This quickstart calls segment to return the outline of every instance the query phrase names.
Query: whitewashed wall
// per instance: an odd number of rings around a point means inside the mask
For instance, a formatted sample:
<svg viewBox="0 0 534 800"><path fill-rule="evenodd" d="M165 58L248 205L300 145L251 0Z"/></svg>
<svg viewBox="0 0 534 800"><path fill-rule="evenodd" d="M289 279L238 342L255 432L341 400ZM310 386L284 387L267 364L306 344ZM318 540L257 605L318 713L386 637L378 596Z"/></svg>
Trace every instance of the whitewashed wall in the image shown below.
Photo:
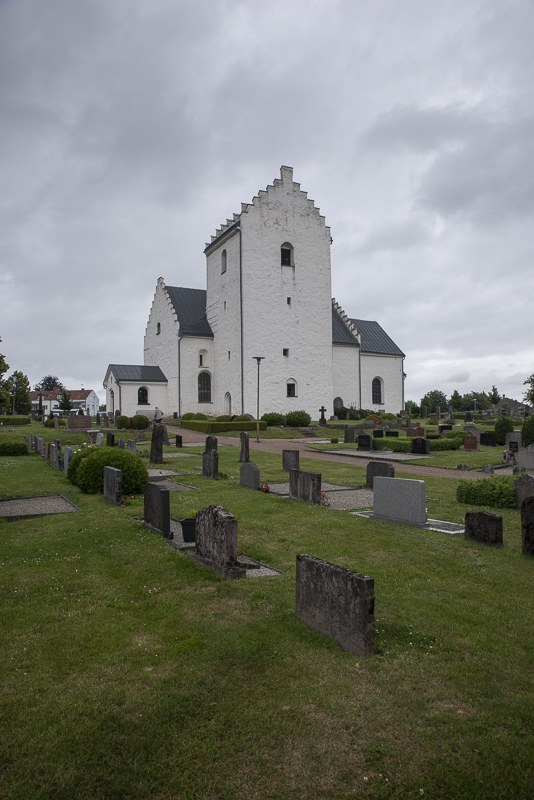
<svg viewBox="0 0 534 800"><path fill-rule="evenodd" d="M362 352L361 361L362 383L362 398L361 403L363 408L376 410L384 408L387 413L397 414L403 407L403 358L391 356L367 355ZM372 403L372 381L376 376L383 380L383 403L379 405Z"/></svg>
<svg viewBox="0 0 534 800"><path fill-rule="evenodd" d="M181 380L180 384L181 398L180 414L191 412L195 413L200 412L210 415L214 414L214 372L213 339L197 337L182 337L180 344L180 358ZM200 372L208 372L212 379L212 403L198 403L198 376ZM200 366L199 354L203 354L203 366Z"/></svg>
<svg viewBox="0 0 534 800"><path fill-rule="evenodd" d="M179 323L162 278L159 277L144 337L144 366L159 366L167 379L168 395L165 406L165 413L172 413L178 410L178 341ZM157 334L157 325L159 321L161 328L161 333Z"/></svg>
<svg viewBox="0 0 534 800"><path fill-rule="evenodd" d="M161 382L155 383L121 383L121 411L124 415L132 417L136 414L143 414L152 419L154 416L156 406L163 411L165 415L171 414L172 410L169 406L168 400L167 385ZM138 404L138 389L142 386L148 388L148 406Z"/></svg>
<svg viewBox="0 0 534 800"><path fill-rule="evenodd" d="M343 405L347 408L353 406L359 409L359 348L350 346L333 345L333 397L341 397L343 401ZM334 414L332 403L327 409L329 415Z"/></svg>

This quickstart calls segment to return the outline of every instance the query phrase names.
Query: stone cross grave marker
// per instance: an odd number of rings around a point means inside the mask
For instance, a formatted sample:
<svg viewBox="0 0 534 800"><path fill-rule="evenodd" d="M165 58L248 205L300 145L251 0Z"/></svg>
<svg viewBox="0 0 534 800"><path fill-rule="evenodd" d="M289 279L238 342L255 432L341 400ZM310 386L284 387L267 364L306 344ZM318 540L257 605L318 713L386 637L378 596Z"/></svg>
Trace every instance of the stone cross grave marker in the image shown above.
<svg viewBox="0 0 534 800"><path fill-rule="evenodd" d="M521 508L521 524L522 546L522 553L526 555L534 556L534 497L530 497L523 501Z"/></svg>
<svg viewBox="0 0 534 800"><path fill-rule="evenodd" d="M393 464L385 462L371 461L367 464L366 483L366 489L373 489L374 483L374 479L377 477L383 477L394 478L395 472Z"/></svg>
<svg viewBox="0 0 534 800"><path fill-rule="evenodd" d="M344 443L354 443L355 439L355 430L354 426L346 426L344 430Z"/></svg>
<svg viewBox="0 0 534 800"><path fill-rule="evenodd" d="M308 472L300 470L290 470L289 493L290 498L306 502L315 505L321 505L321 474Z"/></svg>
<svg viewBox="0 0 534 800"><path fill-rule="evenodd" d="M122 475L121 470L108 466L104 466L104 483L103 485L104 499L113 504L120 505L122 493Z"/></svg>
<svg viewBox="0 0 534 800"><path fill-rule="evenodd" d="M257 490L260 488L260 470L258 466L251 462L246 462L241 465L240 470L240 485Z"/></svg>
<svg viewBox="0 0 534 800"><path fill-rule="evenodd" d="M160 486L158 482L150 481L144 485L144 523L148 526L162 534L169 539L173 538L170 526L170 493L169 489Z"/></svg>
<svg viewBox="0 0 534 800"><path fill-rule="evenodd" d="M246 431L241 431L240 436L240 445L239 462L250 462L249 447L249 433Z"/></svg>
<svg viewBox="0 0 534 800"><path fill-rule="evenodd" d="M282 450L282 457L283 461L282 468L285 471L289 471L293 469L299 470L299 450Z"/></svg>
<svg viewBox="0 0 534 800"><path fill-rule="evenodd" d="M221 506L213 505L202 509L196 514L196 553L195 560L227 579L246 578L246 568L240 566L237 557L237 521L233 515Z"/></svg>
<svg viewBox="0 0 534 800"><path fill-rule="evenodd" d="M501 516L483 511L475 511L473 512L467 512L465 516L465 526L464 537L469 540L491 546L503 547L503 521Z"/></svg>
<svg viewBox="0 0 534 800"><path fill-rule="evenodd" d="M326 409L323 404L319 410L321 415L319 421L319 425L322 426L326 426L327 423L325 415Z"/></svg>
<svg viewBox="0 0 534 800"><path fill-rule="evenodd" d="M417 526L427 524L425 486L424 481L383 477L378 476L374 478L373 490L374 494L373 501L373 517L386 521Z"/></svg>
<svg viewBox="0 0 534 800"><path fill-rule="evenodd" d="M306 554L298 554L296 558L296 615L299 620L337 642L343 649L361 657L372 657L374 652L374 579L351 570L322 560Z"/></svg>

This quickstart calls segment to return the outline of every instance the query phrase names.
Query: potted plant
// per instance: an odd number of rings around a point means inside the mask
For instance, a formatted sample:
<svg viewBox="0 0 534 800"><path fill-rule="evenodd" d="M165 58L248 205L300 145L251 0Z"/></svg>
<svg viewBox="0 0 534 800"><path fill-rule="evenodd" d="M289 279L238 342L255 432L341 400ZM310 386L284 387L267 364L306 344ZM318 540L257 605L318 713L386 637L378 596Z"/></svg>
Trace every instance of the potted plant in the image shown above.
<svg viewBox="0 0 534 800"><path fill-rule="evenodd" d="M196 521L196 517L197 511L193 509L189 512L189 516L185 518L180 520L182 531L183 539L185 543L194 543L196 540L196 533L195 529Z"/></svg>

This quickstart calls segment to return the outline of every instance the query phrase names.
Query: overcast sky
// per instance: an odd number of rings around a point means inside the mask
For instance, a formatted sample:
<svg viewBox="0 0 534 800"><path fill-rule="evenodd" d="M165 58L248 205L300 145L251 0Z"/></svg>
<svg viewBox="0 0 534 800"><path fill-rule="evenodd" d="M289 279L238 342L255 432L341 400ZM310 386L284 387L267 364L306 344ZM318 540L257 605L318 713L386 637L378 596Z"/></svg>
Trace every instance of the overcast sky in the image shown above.
<svg viewBox="0 0 534 800"><path fill-rule="evenodd" d="M281 164L294 167L294 178L316 203L332 229L332 293L350 317L377 320L406 354L406 398L417 400L428 390L488 391L494 383L502 394L521 399L524 379L534 371L534 3L530 0L376 0L0 0L0 349L10 366L27 374L33 386L44 374L56 374L68 388L93 388L101 395L107 363L143 363L143 337L158 276L172 285L205 288L204 246L217 227L278 176Z"/></svg>

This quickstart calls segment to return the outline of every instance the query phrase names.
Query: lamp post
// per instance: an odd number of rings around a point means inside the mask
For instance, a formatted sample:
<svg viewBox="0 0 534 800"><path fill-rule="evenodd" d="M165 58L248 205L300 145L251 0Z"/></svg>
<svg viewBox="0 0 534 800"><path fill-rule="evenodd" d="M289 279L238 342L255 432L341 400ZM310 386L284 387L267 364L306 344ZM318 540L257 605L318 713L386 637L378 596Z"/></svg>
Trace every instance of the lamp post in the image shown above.
<svg viewBox="0 0 534 800"><path fill-rule="evenodd" d="M252 357L256 360L258 368L257 387L257 413L256 428L257 436L256 440L259 444L260 441L259 434L259 419L260 397L260 368L261 360L264 360L264 357Z"/></svg>

